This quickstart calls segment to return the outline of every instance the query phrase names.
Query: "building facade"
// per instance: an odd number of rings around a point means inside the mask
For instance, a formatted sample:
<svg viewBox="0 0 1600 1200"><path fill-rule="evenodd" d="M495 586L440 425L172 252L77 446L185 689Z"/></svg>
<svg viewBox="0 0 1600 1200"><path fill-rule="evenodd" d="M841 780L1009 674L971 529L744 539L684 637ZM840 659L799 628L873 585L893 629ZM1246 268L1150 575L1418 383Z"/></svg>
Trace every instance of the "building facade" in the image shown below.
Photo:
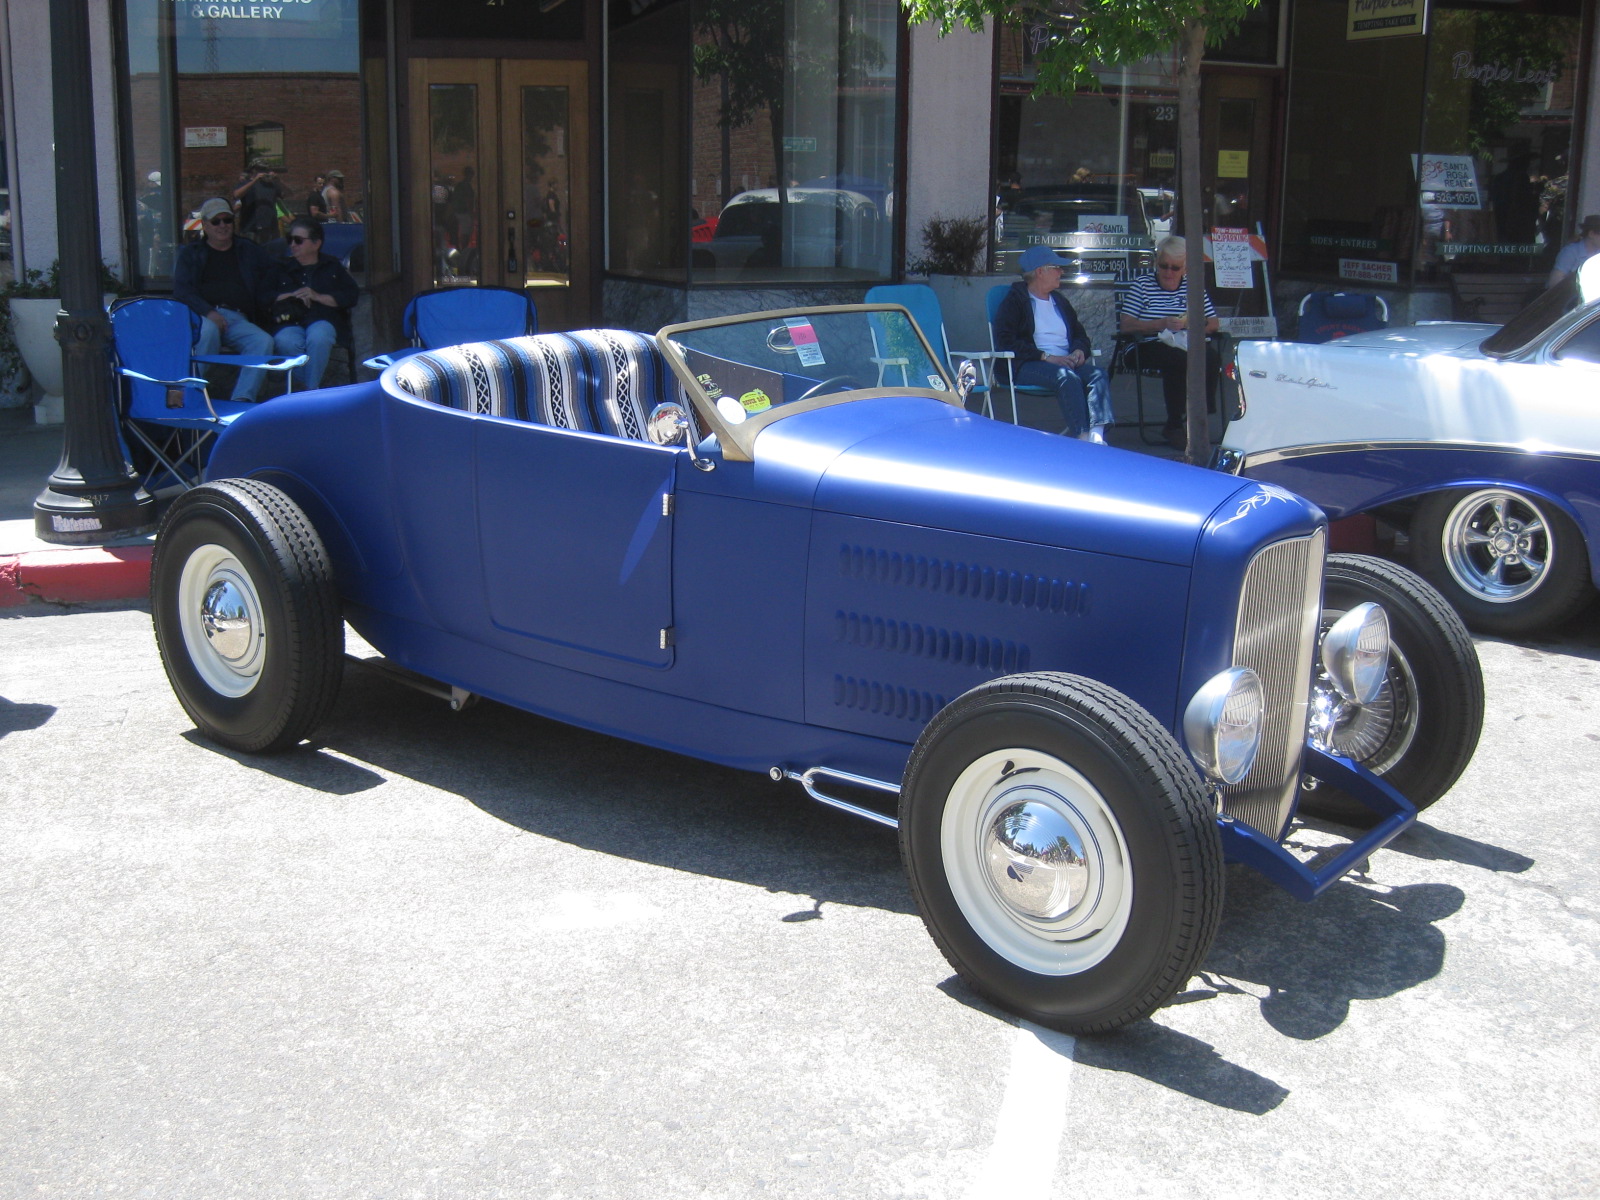
<svg viewBox="0 0 1600 1200"><path fill-rule="evenodd" d="M234 197L244 229L270 243L294 215L323 215L365 285L372 351L395 344L404 300L425 288L486 284L532 288L545 330L601 323L644 328L728 311L860 298L871 284L898 281L925 256L922 234L932 217L969 217L987 228L989 270L1008 273L1025 246L1046 243L1075 259L1088 310L1108 312L1112 286L1143 267L1153 240L1177 226L1179 159L1175 65L1170 56L1102 72L1099 86L1069 99L1032 97L1033 58L1048 29L937 32L908 26L893 0L284 0L90 0L101 239L107 261L139 292L169 287L172 256L208 196ZM1399 318L1451 316L1468 278L1506 274L1539 281L1583 214L1600 210L1595 11L1582 1L1267 0L1204 66L1202 169L1207 226L1242 231L1223 240L1253 246L1245 288L1232 258L1212 281L1234 313L1279 313L1313 287L1382 291ZM10 270L47 268L56 254L48 5L0 0L0 77Z"/></svg>

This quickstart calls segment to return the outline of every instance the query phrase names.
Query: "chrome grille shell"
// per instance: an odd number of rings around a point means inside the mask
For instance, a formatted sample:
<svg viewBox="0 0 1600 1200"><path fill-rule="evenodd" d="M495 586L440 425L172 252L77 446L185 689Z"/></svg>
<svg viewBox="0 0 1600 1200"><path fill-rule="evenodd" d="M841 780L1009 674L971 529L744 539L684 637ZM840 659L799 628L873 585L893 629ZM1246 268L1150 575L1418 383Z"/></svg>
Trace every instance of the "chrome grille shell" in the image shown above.
<svg viewBox="0 0 1600 1200"><path fill-rule="evenodd" d="M1250 561L1241 590L1234 640L1233 664L1254 669L1262 682L1265 704L1261 744L1254 767L1240 782L1222 788L1223 813L1277 839L1285 831L1296 797L1307 727L1310 686L1320 616L1322 581L1326 551L1326 530L1320 528L1310 535L1277 542L1262 548Z"/></svg>

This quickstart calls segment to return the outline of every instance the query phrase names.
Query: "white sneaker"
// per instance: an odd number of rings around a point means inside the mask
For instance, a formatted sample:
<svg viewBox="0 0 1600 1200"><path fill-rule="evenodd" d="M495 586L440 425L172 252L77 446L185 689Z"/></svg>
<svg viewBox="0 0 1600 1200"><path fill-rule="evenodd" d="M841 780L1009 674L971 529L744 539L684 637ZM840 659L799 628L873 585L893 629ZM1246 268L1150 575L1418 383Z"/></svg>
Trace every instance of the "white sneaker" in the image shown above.
<svg viewBox="0 0 1600 1200"><path fill-rule="evenodd" d="M1106 440L1104 434L1105 426L1101 425L1096 425L1083 434L1079 435L1080 439L1097 444L1106 445Z"/></svg>

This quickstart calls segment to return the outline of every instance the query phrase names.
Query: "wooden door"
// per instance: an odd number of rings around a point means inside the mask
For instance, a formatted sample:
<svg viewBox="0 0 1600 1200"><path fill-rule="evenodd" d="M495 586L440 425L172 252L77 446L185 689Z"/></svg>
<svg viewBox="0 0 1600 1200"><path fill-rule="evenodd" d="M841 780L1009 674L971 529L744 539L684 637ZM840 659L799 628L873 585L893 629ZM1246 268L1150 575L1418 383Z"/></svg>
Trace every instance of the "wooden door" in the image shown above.
<svg viewBox="0 0 1600 1200"><path fill-rule="evenodd" d="M540 61L500 59L413 59L410 63L412 199L411 266L416 288L488 285L531 289L538 309L540 330L558 330L588 323L590 260L586 63L568 60Z"/></svg>

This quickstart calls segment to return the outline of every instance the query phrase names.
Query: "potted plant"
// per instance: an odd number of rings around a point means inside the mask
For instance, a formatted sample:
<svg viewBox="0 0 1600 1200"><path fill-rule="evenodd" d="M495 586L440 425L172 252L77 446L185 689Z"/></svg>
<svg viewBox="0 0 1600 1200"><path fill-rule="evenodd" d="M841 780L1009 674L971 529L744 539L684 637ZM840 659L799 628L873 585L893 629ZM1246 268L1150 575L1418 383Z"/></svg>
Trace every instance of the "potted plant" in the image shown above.
<svg viewBox="0 0 1600 1200"><path fill-rule="evenodd" d="M36 422L42 424L60 423L62 418L64 380L60 348L53 335L60 306L59 262L54 262L46 272L32 268L0 289L0 380L12 380L23 366L44 394L34 405ZM127 294L124 283L102 263L101 284L107 306L118 295Z"/></svg>
<svg viewBox="0 0 1600 1200"><path fill-rule="evenodd" d="M936 214L925 222L921 231L922 254L908 261L909 272L925 275L938 298L951 345L977 349L988 346L987 317L985 306L987 287L981 285L987 264L990 229L987 220L981 215L948 217Z"/></svg>

